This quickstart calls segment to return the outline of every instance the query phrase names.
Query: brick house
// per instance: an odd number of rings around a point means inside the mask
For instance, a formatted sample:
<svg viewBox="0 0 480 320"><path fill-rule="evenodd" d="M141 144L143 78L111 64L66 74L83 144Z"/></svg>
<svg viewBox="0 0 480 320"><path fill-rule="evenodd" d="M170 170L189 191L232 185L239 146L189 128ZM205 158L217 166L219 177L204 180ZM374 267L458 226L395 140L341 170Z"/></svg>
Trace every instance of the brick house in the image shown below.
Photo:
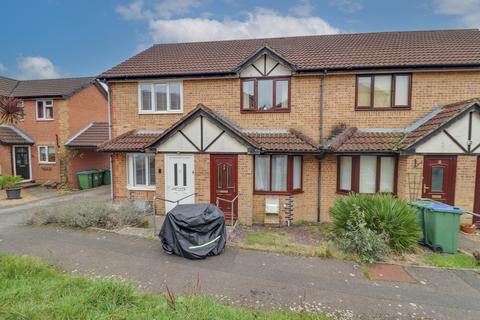
<svg viewBox="0 0 480 320"><path fill-rule="evenodd" d="M20 81L0 76L0 95L7 96L13 96L21 99L24 110L24 117L22 121L13 125L0 125L0 175L18 175L23 177L25 181L29 181L41 183L64 183L73 188L78 188L78 182L76 176L77 171L94 168L109 168L109 158L107 154L96 152L97 145L109 139L107 100L107 93L94 77L35 80Z"/></svg>
<svg viewBox="0 0 480 320"><path fill-rule="evenodd" d="M113 155L113 194L116 199L124 198L150 200L154 199L161 215L176 205L170 201L219 203L228 218L234 217L244 224L285 222L286 202L292 202L294 220L329 221L329 208L337 197L353 191L364 193L388 192L410 200L422 196L457 205L469 210L480 210L480 101L475 98L480 96L480 30L444 30L312 36L155 45L100 75L100 79L108 83L110 97L112 140L101 145L100 149Z"/></svg>

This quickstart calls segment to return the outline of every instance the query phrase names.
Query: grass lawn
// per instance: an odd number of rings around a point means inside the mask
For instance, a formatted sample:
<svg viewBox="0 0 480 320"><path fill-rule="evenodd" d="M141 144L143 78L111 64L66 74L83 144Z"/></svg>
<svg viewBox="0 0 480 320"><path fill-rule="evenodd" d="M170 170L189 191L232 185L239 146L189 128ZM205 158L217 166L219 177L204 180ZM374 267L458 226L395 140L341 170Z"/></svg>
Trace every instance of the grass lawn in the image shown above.
<svg viewBox="0 0 480 320"><path fill-rule="evenodd" d="M31 257L15 257L0 254L0 319L183 319L303 319L328 319L328 317L320 314L304 313L296 313L288 311L267 311L222 305L217 303L211 298L194 295L184 296L179 296L172 300L160 295L144 295L128 284L107 280L92 280L84 277L74 276L59 272L36 259Z"/></svg>
<svg viewBox="0 0 480 320"><path fill-rule="evenodd" d="M474 268L478 267L478 261L473 257L462 253L450 254L445 254L433 253L428 255L422 259L425 264L438 267L451 268Z"/></svg>

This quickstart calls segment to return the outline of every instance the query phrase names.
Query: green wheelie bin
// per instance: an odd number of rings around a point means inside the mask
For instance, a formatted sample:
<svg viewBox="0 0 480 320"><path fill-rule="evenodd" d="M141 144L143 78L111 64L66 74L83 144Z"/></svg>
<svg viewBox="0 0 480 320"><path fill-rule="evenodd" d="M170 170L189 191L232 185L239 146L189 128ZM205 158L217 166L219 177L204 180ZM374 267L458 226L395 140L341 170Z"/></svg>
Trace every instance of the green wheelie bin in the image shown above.
<svg viewBox="0 0 480 320"><path fill-rule="evenodd" d="M103 172L99 170L92 170L93 182L93 186L94 188L100 186L102 184L103 178Z"/></svg>
<svg viewBox="0 0 480 320"><path fill-rule="evenodd" d="M417 201L411 202L410 205L411 206L417 210L417 216L420 228L421 228L422 233L420 241L420 243L425 243L425 224L424 217L425 211L427 206L432 204L432 202L427 200L419 200Z"/></svg>
<svg viewBox="0 0 480 320"><path fill-rule="evenodd" d="M111 173L110 169L105 169L103 173L103 184L106 185L110 185L111 183Z"/></svg>
<svg viewBox="0 0 480 320"><path fill-rule="evenodd" d="M460 220L461 216L464 212L462 209L448 205L439 203L433 203L426 206L424 213L425 234L425 243L432 248L433 251L437 252L450 253L452 254L457 252L460 227Z"/></svg>
<svg viewBox="0 0 480 320"><path fill-rule="evenodd" d="M77 176L79 184L79 187L81 190L93 188L93 178L92 171L79 171L78 173L77 171Z"/></svg>

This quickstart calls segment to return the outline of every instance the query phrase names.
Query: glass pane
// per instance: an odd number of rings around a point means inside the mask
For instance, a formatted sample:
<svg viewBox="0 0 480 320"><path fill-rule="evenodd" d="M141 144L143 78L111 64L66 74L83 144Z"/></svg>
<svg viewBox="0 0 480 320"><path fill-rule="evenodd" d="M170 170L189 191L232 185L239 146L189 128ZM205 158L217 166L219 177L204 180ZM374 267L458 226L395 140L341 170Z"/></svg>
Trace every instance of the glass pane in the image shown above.
<svg viewBox="0 0 480 320"><path fill-rule="evenodd" d="M242 100L243 105L243 109L253 109L254 107L254 81L244 81L242 85L242 96L243 102Z"/></svg>
<svg viewBox="0 0 480 320"><path fill-rule="evenodd" d="M369 76L367 77L358 77L358 93L357 91L358 106L370 106L371 104L371 77Z"/></svg>
<svg viewBox="0 0 480 320"><path fill-rule="evenodd" d="M381 76L375 76L374 83L374 107L390 107L391 105L390 101L391 101L391 75L383 75Z"/></svg>
<svg viewBox="0 0 480 320"><path fill-rule="evenodd" d="M165 84L156 84L154 87L155 92L156 110L157 111L167 111L167 85Z"/></svg>
<svg viewBox="0 0 480 320"><path fill-rule="evenodd" d="M43 101L38 101L37 104L37 118L44 118L44 112L43 105Z"/></svg>
<svg viewBox="0 0 480 320"><path fill-rule="evenodd" d="M222 173L222 167L224 167L220 164L218 164L217 167L217 189L222 189L223 185L222 178L223 178Z"/></svg>
<svg viewBox="0 0 480 320"><path fill-rule="evenodd" d="M141 90L141 109L144 110L152 110L152 103L151 98L152 100L151 91L151 85L149 84L143 84L140 86Z"/></svg>
<svg viewBox="0 0 480 320"><path fill-rule="evenodd" d="M178 83L170 83L169 85L170 99L170 109L173 110L181 110L181 85Z"/></svg>
<svg viewBox="0 0 480 320"><path fill-rule="evenodd" d="M276 82L276 108L280 108L285 109L283 108L288 108L288 81L286 80L279 80L277 81Z"/></svg>
<svg viewBox="0 0 480 320"><path fill-rule="evenodd" d="M359 193L376 193L376 172L377 156L360 156L360 172Z"/></svg>
<svg viewBox="0 0 480 320"><path fill-rule="evenodd" d="M134 177L135 181L135 185L146 185L145 159L145 155L135 155L134 158L134 165L135 175Z"/></svg>
<svg viewBox="0 0 480 320"><path fill-rule="evenodd" d="M258 109L261 110L267 110L272 109L273 105L273 80L258 80Z"/></svg>
<svg viewBox="0 0 480 320"><path fill-rule="evenodd" d="M299 189L301 188L302 170L302 157L300 156L294 156L293 159L293 189Z"/></svg>
<svg viewBox="0 0 480 320"><path fill-rule="evenodd" d="M272 156L272 191L287 191L287 156Z"/></svg>
<svg viewBox="0 0 480 320"><path fill-rule="evenodd" d="M152 186L156 184L155 181L155 157L154 155L150 155L148 156L149 164L149 185L153 185Z"/></svg>
<svg viewBox="0 0 480 320"><path fill-rule="evenodd" d="M48 162L55 162L55 147L51 146L49 146L48 148L47 146L48 152Z"/></svg>
<svg viewBox="0 0 480 320"><path fill-rule="evenodd" d="M395 158L393 157L381 157L380 178L380 184L379 191L382 192L388 192L393 193L394 191L394 185L395 163Z"/></svg>
<svg viewBox="0 0 480 320"><path fill-rule="evenodd" d="M352 175L352 157L340 157L340 184L339 186L340 190L351 191Z"/></svg>
<svg viewBox="0 0 480 320"><path fill-rule="evenodd" d="M395 78L395 106L408 106L409 102L408 103L409 89L409 78L411 78L407 75L397 75Z"/></svg>
<svg viewBox="0 0 480 320"><path fill-rule="evenodd" d="M50 101L45 101L45 105L48 106L53 106L53 101L49 100Z"/></svg>
<svg viewBox="0 0 480 320"><path fill-rule="evenodd" d="M174 186L178 186L178 165L176 162L174 165Z"/></svg>
<svg viewBox="0 0 480 320"><path fill-rule="evenodd" d="M255 156L255 189L261 191L269 191L270 169L270 157L268 156Z"/></svg>
<svg viewBox="0 0 480 320"><path fill-rule="evenodd" d="M432 170L432 180L431 191L434 192L442 192L443 190L443 186L444 168L442 167L433 167Z"/></svg>
<svg viewBox="0 0 480 320"><path fill-rule="evenodd" d="M46 148L47 147L39 147L39 155L40 159L38 159L42 162L46 162L47 161Z"/></svg>
<svg viewBox="0 0 480 320"><path fill-rule="evenodd" d="M45 107L45 118L48 119L53 119L53 107L49 106L51 107Z"/></svg>
<svg viewBox="0 0 480 320"><path fill-rule="evenodd" d="M187 167L186 163L183 163L183 171L182 169L183 175L183 186L187 186Z"/></svg>
<svg viewBox="0 0 480 320"><path fill-rule="evenodd" d="M232 188L233 187L232 174L232 166L227 164L226 168L226 172L227 186L228 188Z"/></svg>

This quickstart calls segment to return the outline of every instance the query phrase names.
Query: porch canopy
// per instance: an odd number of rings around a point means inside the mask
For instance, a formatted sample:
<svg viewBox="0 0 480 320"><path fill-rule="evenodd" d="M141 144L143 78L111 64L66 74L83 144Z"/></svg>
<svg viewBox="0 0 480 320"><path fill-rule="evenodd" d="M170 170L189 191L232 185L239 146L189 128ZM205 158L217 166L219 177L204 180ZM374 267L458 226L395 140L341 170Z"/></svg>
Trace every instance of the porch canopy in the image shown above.
<svg viewBox="0 0 480 320"><path fill-rule="evenodd" d="M342 128L327 141L326 148L327 152L342 154L369 153L423 154L480 154L480 102L477 98L439 106L426 115L405 128Z"/></svg>
<svg viewBox="0 0 480 320"><path fill-rule="evenodd" d="M34 140L20 129L12 125L0 125L0 145L30 145L34 144Z"/></svg>
<svg viewBox="0 0 480 320"><path fill-rule="evenodd" d="M66 141L65 145L71 148L95 148L103 143L109 139L109 126L107 122L91 122Z"/></svg>
<svg viewBox="0 0 480 320"><path fill-rule="evenodd" d="M244 129L221 113L200 104L198 106L166 130L153 131L139 130L130 131L99 146L99 151L112 152L146 152L185 153L232 153L237 154L241 153L248 154L276 153L315 154L321 153L319 146L295 129Z"/></svg>

